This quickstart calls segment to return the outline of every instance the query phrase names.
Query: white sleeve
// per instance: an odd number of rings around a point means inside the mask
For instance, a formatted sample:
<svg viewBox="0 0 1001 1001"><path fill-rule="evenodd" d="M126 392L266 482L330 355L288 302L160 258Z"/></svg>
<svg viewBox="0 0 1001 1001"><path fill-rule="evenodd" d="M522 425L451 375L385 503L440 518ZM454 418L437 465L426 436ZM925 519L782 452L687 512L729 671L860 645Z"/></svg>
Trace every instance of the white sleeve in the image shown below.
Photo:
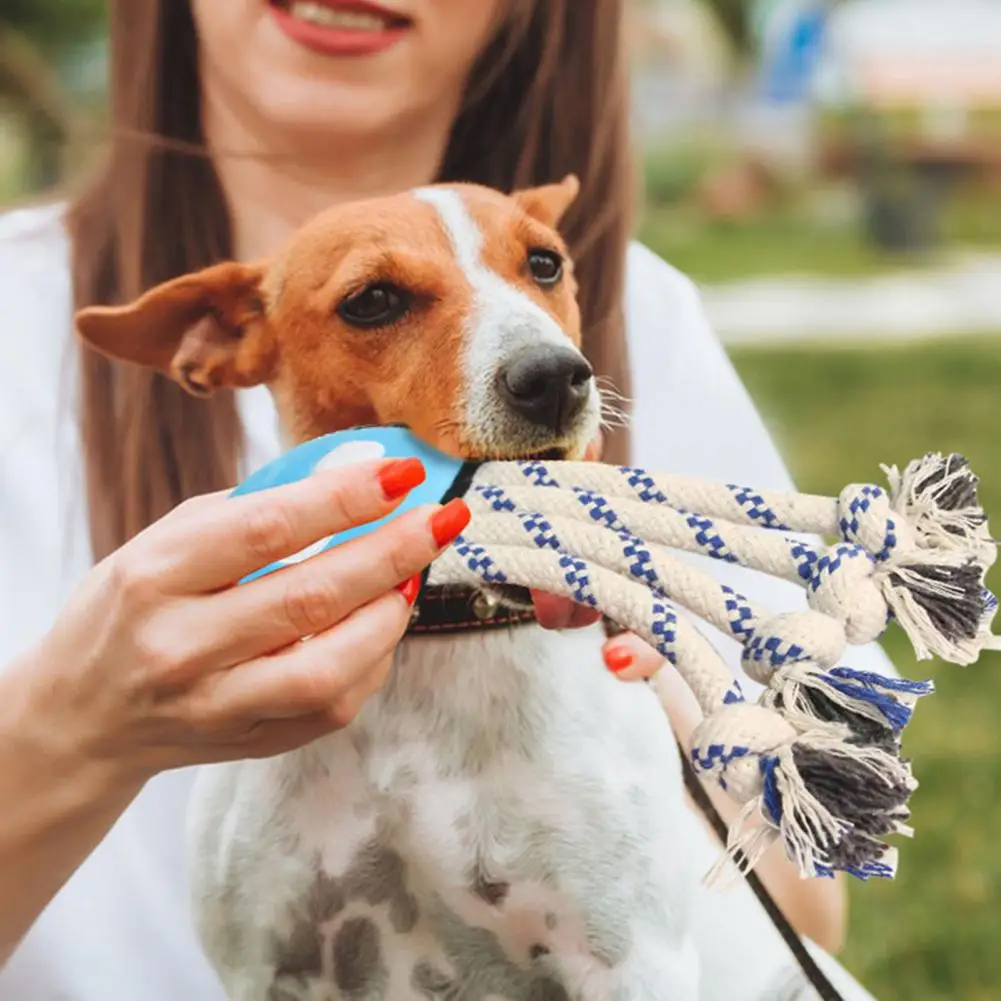
<svg viewBox="0 0 1001 1001"><path fill-rule="evenodd" d="M19 209L0 216L0 302L4 303L0 331L0 608L0 667L46 632L75 582L90 562L75 415L76 378L71 351L72 314L68 243L62 224L62 209L59 205Z"/></svg>
<svg viewBox="0 0 1001 1001"><path fill-rule="evenodd" d="M769 489L793 489L793 482L765 425L718 338L710 328L695 284L641 245L631 247L627 271L626 320L633 398L633 461L644 468ZM806 608L805 595L797 584L693 554L684 557L752 600L776 612ZM857 669L898 676L894 666L878 644L848 648L844 662ZM755 697L761 689L739 670L740 647L735 640L697 621L730 664L750 697Z"/></svg>

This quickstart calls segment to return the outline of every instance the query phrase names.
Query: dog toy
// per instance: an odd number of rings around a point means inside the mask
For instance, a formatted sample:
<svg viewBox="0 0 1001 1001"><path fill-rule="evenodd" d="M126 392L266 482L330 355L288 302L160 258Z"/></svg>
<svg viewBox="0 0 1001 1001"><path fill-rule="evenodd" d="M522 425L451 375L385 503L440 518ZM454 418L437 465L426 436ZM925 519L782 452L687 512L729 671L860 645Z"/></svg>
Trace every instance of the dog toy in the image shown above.
<svg viewBox="0 0 1001 1001"><path fill-rule="evenodd" d="M426 580L432 585L462 584L502 595L509 585L546 591L591 607L648 641L680 672L705 714L692 739L691 756L696 771L713 777L743 810L729 832L726 856L750 869L776 839L807 878L845 871L861 878L894 876L897 852L883 840L891 834L910 835L908 800L917 783L901 753L901 737L918 699L933 692L932 683L884 677L840 665L848 646L877 640L891 622L904 629L918 657L971 665L983 650L1000 648L990 629L998 603L983 582L997 552L977 497L977 479L962 456L929 455L900 470L886 467L888 486L851 484L836 498L753 489L594 463L533 461L468 463L431 450L403 428L362 428L326 436L304 444L246 481L236 492L243 493L298 479L316 469L369 458L418 456L429 470L426 480L391 517L422 503L463 495L473 514L467 530L433 563ZM678 551L698 554L794 581L806 591L807 610L776 613L748 599L677 556ZM741 642L743 671L766 687L757 704L748 703L730 669L703 634L677 608L710 623ZM375 528L378 523L328 538L259 572L268 573Z"/></svg>

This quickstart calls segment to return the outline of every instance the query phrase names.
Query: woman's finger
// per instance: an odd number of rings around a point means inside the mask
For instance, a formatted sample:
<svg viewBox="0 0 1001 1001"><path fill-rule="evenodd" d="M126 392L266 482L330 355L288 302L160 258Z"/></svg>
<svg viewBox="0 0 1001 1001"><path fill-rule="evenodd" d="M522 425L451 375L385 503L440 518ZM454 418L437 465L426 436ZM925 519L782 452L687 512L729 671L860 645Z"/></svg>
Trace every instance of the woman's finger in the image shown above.
<svg viewBox="0 0 1001 1001"><path fill-rule="evenodd" d="M665 664L664 658L654 649L633 633L623 633L607 641L603 648L603 655L607 668L623 681L632 681L650 678L657 674Z"/></svg>
<svg viewBox="0 0 1001 1001"><path fill-rule="evenodd" d="M225 587L279 559L291 557L327 536L386 517L426 476L419 459L401 459L349 466L321 472L294 483L254 493L183 506L170 521L170 529L151 533L144 542L147 557L160 575L161 587L174 594L197 594Z"/></svg>
<svg viewBox="0 0 1001 1001"><path fill-rule="evenodd" d="M222 727L242 719L286 719L324 711L332 723L343 725L342 714L348 706L344 700L367 679L377 687L384 677L387 663L405 632L411 616L411 606L403 594L394 590L363 606L332 628L303 642L296 642L278 653L255 659L214 677L203 696L196 714L206 725Z"/></svg>
<svg viewBox="0 0 1001 1001"><path fill-rule="evenodd" d="M222 668L283 648L301 637L326 631L359 608L419 575L469 522L469 509L459 498L442 507L435 505L417 508L367 534L316 555L310 559L207 598L187 603L185 623L189 643L204 652L194 660L208 660ZM227 624L221 636L220 623Z"/></svg>

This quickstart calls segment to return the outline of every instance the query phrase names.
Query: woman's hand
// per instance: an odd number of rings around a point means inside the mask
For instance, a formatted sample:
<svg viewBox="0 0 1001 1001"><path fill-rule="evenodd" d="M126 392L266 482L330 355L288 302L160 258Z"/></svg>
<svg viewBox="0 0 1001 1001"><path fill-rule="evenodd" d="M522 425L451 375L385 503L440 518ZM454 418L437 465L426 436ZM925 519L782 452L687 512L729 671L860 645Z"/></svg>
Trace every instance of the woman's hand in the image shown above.
<svg viewBox="0 0 1001 1001"><path fill-rule="evenodd" d="M298 746L347 723L386 677L392 654L408 624L421 572L469 521L464 502L412 511L364 536L236 588L236 581L277 559L291 556L325 536L384 517L424 478L419 460L400 460L332 470L285 487L234 498L218 494L189 501L131 541L90 573L47 637L25 662L20 734L30 731L58 757L80 757L141 779L165 769L202 762L270 755Z"/></svg>
<svg viewBox="0 0 1001 1001"><path fill-rule="evenodd" d="M243 577L334 533L385 517L425 475L417 459L335 469L288 486L234 498L219 494L185 503L93 569L43 641L0 674L0 803L17 805L0 813L0 966L43 908L106 834L148 778L160 771L197 763L271 755L300 746L347 723L386 677L394 650L408 625L422 571L465 526L470 515L463 501L410 511L367 535L237 587Z"/></svg>

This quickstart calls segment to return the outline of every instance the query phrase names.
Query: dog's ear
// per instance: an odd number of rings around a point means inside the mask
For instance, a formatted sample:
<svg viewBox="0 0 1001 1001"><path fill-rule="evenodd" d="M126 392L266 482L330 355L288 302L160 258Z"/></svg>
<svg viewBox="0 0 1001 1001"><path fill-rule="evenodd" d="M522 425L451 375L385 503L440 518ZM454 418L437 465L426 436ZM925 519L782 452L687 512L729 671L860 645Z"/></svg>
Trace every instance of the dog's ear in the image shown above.
<svg viewBox="0 0 1001 1001"><path fill-rule="evenodd" d="M577 197L581 186L576 175L568 174L561 182L516 191L512 196L527 215L555 229L569 207Z"/></svg>
<svg viewBox="0 0 1001 1001"><path fill-rule="evenodd" d="M277 345L269 325L262 287L267 265L230 263L216 265L156 286L131 303L120 307L91 307L80 310L75 317L78 334L90 346L111 358L153 368L171 376L193 395L206 396L218 388L251 386L268 380L276 365Z"/></svg>

